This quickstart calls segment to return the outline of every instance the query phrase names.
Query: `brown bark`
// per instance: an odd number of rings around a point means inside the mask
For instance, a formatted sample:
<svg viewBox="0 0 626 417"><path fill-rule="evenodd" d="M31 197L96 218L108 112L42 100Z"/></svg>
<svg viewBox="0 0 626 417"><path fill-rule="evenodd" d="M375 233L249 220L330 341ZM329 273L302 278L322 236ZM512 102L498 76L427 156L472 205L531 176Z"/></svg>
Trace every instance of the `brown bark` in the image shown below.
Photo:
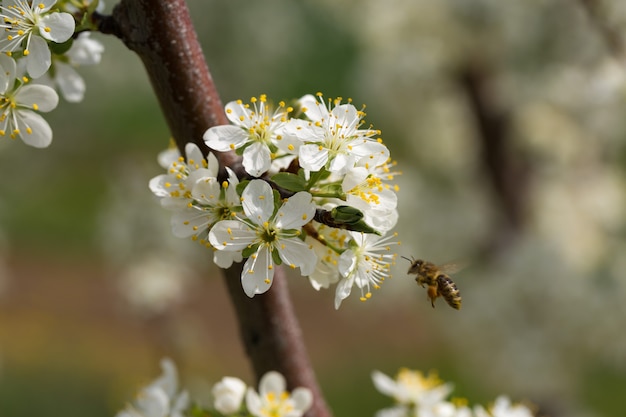
<svg viewBox="0 0 626 417"><path fill-rule="evenodd" d="M523 154L515 152L512 142L510 114L501 104L493 85L493 74L485 64L475 63L468 63L462 70L459 77L460 83L468 98L469 106L476 124L479 142L486 174L493 186L495 196L501 207L505 222L504 227L498 228L498 235L494 237L493 246L507 245L512 237L520 232L526 223L526 206L529 175L529 163Z"/></svg>
<svg viewBox="0 0 626 417"><path fill-rule="evenodd" d="M201 137L209 127L227 123L222 104L206 63L189 15L188 8L183 0L122 0L114 9L112 16L96 16L96 22L101 32L115 35L140 57L146 69L173 137L181 151L188 142L196 143L206 154L208 150ZM300 386L311 388L314 396L314 404L307 416L325 417L331 415L325 403L315 377L289 295L284 270L276 268L274 281L270 291L250 299L245 295L241 286L240 277L242 265L237 265L225 271L226 284L238 318L242 339L258 380L268 370L277 370L285 376L290 389ZM233 153L222 153L218 155L221 167L227 166L243 176L239 158Z"/></svg>

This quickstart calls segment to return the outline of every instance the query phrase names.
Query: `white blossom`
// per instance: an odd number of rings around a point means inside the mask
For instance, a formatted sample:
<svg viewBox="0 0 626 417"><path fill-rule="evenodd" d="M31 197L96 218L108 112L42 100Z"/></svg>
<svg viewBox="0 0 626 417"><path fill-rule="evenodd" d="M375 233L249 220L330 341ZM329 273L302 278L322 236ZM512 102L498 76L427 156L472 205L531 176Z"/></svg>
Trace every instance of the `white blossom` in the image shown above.
<svg viewBox="0 0 626 417"><path fill-rule="evenodd" d="M50 145L52 138L52 131L49 125L38 112L48 112L56 108L58 101L58 95L52 88L45 86L25 83L26 78L16 82L15 78L16 70L15 60L4 56L0 61L1 70L7 78L0 78L0 136L8 135L12 139L19 137L28 145L39 148L44 148Z"/></svg>
<svg viewBox="0 0 626 417"><path fill-rule="evenodd" d="M275 255L284 263L292 268L299 267L302 275L306 276L313 272L316 261L316 256L312 248L300 239L301 227L312 219L315 212L315 206L309 192L300 192L285 200L275 213L274 193L268 183L262 180L252 180L243 191L241 200L246 218L237 217L233 220L223 220L214 225L209 234L209 241L217 250L240 252L247 249L252 252L244 266L241 277L244 290L249 297L266 292L270 288L274 274Z"/></svg>
<svg viewBox="0 0 626 417"><path fill-rule="evenodd" d="M75 24L73 16L68 13L54 12L49 12L57 0L41 0L37 1L21 0L4 0L0 9L0 26L5 32L5 37L0 40L0 51L11 53L18 51L22 52L26 61L26 68L31 77L38 78L48 70L51 64L51 54L47 41L62 43L68 40L74 34Z"/></svg>
<svg viewBox="0 0 626 417"><path fill-rule="evenodd" d="M290 393L286 391L286 383L284 377L279 373L274 371L270 371L263 376L260 381L258 394L254 389L249 388L246 394L246 405L249 411L253 416L260 417L300 417L312 406L313 398L311 391L307 388L300 387L295 389Z"/></svg>
<svg viewBox="0 0 626 417"><path fill-rule="evenodd" d="M281 128L287 120L287 115L291 110L282 101L275 110L267 102L266 95L261 95L259 99L252 98L253 108L239 100L228 103L225 107L226 115L233 125L213 126L205 132L204 137L205 143L212 149L223 152L243 148L243 166L248 174L257 177L269 170L272 164L272 160L279 156L279 150L284 155L297 153L297 148L299 144L297 140L291 140L283 135Z"/></svg>
<svg viewBox="0 0 626 417"><path fill-rule="evenodd" d="M246 384L238 378L232 377L225 377L213 386L212 391L214 408L219 412L226 415L236 413L241 408L246 390Z"/></svg>

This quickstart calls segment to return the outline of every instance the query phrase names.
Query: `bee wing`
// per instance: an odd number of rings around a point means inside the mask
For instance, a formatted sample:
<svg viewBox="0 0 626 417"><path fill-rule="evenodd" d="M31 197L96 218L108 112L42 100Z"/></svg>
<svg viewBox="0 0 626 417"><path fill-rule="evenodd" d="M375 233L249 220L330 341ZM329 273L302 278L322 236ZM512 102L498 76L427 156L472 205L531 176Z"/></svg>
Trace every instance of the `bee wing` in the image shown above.
<svg viewBox="0 0 626 417"><path fill-rule="evenodd" d="M445 274L454 274L461 271L462 270L468 266L468 262L450 262L438 266L440 271Z"/></svg>

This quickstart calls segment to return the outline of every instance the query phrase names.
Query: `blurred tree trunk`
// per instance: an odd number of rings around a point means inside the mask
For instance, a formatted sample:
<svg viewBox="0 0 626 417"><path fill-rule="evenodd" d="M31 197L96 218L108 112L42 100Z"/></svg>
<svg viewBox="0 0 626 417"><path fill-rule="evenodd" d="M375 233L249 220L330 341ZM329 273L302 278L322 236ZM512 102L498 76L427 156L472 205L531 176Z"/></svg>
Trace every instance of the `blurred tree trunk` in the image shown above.
<svg viewBox="0 0 626 417"><path fill-rule="evenodd" d="M210 127L228 123L215 85L212 79L192 24L187 6L183 0L123 0L114 8L112 16L97 16L97 23L101 32L115 35L140 57L146 69L173 137L182 153L186 143L194 142L207 154L208 150L202 139L204 132ZM274 282L269 292L250 299L244 294L240 280L242 264L238 264L225 271L224 278L238 318L242 339L258 380L267 371L276 370L285 375L290 390L300 385L312 389L315 404L306 416L324 417L332 415L326 405L315 377L288 292L285 273L282 268L276 268ZM241 168L240 159L233 153L219 153L218 157L221 167L229 166L241 177L245 174Z"/></svg>
<svg viewBox="0 0 626 417"><path fill-rule="evenodd" d="M492 250L506 245L525 227L529 165L527 160L523 154L517 153L512 145L510 115L497 96L493 83L493 75L487 64L467 63L461 71L459 78L460 84L467 95L470 108L476 123L479 142L486 175L491 183L494 191L494 195L500 206L503 214L503 225L497 231L490 246Z"/></svg>

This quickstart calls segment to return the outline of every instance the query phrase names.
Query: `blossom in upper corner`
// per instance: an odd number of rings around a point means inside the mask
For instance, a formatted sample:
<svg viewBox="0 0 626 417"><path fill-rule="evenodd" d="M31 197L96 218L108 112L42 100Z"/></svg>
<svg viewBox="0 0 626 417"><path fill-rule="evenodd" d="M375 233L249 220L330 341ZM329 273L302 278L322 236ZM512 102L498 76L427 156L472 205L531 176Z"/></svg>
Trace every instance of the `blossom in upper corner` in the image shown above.
<svg viewBox="0 0 626 417"><path fill-rule="evenodd" d="M325 104L319 92L319 101L313 95L306 95L300 99L301 109L310 120L292 119L286 124L284 129L285 135L296 137L303 143L299 148L299 163L306 170L316 172L324 168L331 172L342 174L353 168L358 161L365 159L374 167L383 163L389 158L389 150L379 141L372 138L381 133L377 130L369 129L359 129L363 123L364 112L358 110L351 104L341 104L341 98L332 101L333 106Z"/></svg>
<svg viewBox="0 0 626 417"><path fill-rule="evenodd" d="M237 413L241 408L247 387L245 383L238 378L232 377L224 377L222 380L215 384L212 389L213 401L213 407L222 414L228 415Z"/></svg>
<svg viewBox="0 0 626 417"><path fill-rule="evenodd" d="M172 361L168 359L162 359L161 366L163 371L162 375L147 386L140 390L134 403L129 405L123 410L117 413L116 417L184 417L185 411L189 406L189 397L187 391L178 391L178 379L176 367Z"/></svg>
<svg viewBox="0 0 626 417"><path fill-rule="evenodd" d="M282 101L275 110L267 102L266 95L262 95L258 98L251 98L253 108L239 100L228 103L225 108L226 114L232 125L214 126L207 130L204 135L204 140L208 147L218 151L243 150L243 165L246 172L252 176L257 177L271 169L272 161L278 157L297 154L299 143L295 138L291 140L282 133L282 129L292 108L286 107Z"/></svg>
<svg viewBox="0 0 626 417"><path fill-rule="evenodd" d="M302 275L307 276L314 270L317 258L311 246L301 240L301 228L312 219L315 213L315 205L312 200L312 196L307 192L299 192L284 200L281 206L276 210L279 199L275 200L273 191L269 184L262 180L252 180L243 191L241 199L245 218L234 216L234 220L223 220L215 224L209 233L209 241L217 250L231 252L241 252L244 257L249 257L244 266L241 277L244 292L250 297L266 292L270 287L273 279L275 264L283 262L293 268L299 267Z"/></svg>
<svg viewBox="0 0 626 417"><path fill-rule="evenodd" d="M396 258L397 254L391 252L391 246L400 243L390 241L398 235L396 234L386 237L382 237L372 234L367 234L360 232L349 232L351 239L346 250L339 256L338 265L338 271L342 277L337 286L335 297L335 309L339 308L342 301L350 295L352 288L355 284L361 291L360 299L364 301L371 297L370 286L377 290L383 281L390 276L390 269Z"/></svg>
<svg viewBox="0 0 626 417"><path fill-rule="evenodd" d="M52 140L52 131L49 125L38 112L47 112L53 110L58 105L58 95L53 89L47 86L23 83L29 79L23 78L16 82L15 78L16 70L16 64L14 60L6 56L0 55L0 71L4 76L8 74L7 79L0 79L0 136L8 135L12 139L19 137L27 144L34 147L41 148L49 146Z"/></svg>
<svg viewBox="0 0 626 417"><path fill-rule="evenodd" d="M263 376L260 381L258 394L254 389L249 388L246 394L246 405L249 412L256 417L264 417L268 416L277 417L301 417L305 412L309 410L313 402L313 396L309 389L301 387L295 389L290 393L286 391L286 383L284 377L279 373L274 371L270 371Z"/></svg>
<svg viewBox="0 0 626 417"><path fill-rule="evenodd" d="M71 14L62 12L50 12L57 0L41 0L37 1L21 0L5 0L0 8L0 26L5 32L5 37L0 40L0 51L10 53L21 51L25 57L27 70L31 77L38 78L48 70L51 64L51 54L47 41L62 43L70 39L74 32L75 26L75 20Z"/></svg>
<svg viewBox="0 0 626 417"><path fill-rule="evenodd" d="M37 82L54 88L57 87L63 98L69 102L74 103L82 101L86 90L85 81L74 68L83 65L93 65L100 62L102 53L104 49L103 45L98 41L89 37L90 32L83 32L74 40L71 47L65 54L61 55L54 54L52 57L52 65L49 71L37 79Z"/></svg>

